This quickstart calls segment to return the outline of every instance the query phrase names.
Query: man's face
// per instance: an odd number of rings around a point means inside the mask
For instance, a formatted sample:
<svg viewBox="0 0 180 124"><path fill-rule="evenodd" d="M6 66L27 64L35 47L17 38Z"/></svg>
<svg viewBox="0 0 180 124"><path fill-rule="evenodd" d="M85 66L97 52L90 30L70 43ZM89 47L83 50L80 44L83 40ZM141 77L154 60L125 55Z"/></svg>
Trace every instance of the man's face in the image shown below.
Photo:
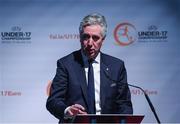
<svg viewBox="0 0 180 124"><path fill-rule="evenodd" d="M97 56L99 52L101 47L104 40L101 34L102 30L102 27L99 25L92 25L84 27L84 31L81 35L81 40L80 38L81 46L81 47L86 55L89 57L87 58L93 58L93 59Z"/></svg>

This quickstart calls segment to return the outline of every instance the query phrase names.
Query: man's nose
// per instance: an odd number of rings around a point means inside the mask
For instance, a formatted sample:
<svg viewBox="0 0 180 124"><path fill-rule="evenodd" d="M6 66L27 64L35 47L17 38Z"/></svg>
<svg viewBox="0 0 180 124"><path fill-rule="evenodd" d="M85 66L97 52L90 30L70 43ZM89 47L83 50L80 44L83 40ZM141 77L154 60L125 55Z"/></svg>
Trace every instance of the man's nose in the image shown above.
<svg viewBox="0 0 180 124"><path fill-rule="evenodd" d="M88 41L88 45L91 46L92 46L94 41L93 40L91 36Z"/></svg>

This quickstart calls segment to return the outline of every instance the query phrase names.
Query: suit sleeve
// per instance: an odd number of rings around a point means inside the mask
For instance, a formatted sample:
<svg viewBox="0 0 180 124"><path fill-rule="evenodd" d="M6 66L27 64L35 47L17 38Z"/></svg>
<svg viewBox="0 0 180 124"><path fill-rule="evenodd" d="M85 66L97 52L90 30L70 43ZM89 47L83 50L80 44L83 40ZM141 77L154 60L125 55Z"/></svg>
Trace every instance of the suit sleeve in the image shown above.
<svg viewBox="0 0 180 124"><path fill-rule="evenodd" d="M67 106L65 102L67 89L68 81L68 73L66 69L60 59L59 61L58 59L57 63L57 67L56 74L54 78L51 86L50 95L47 100L46 106L49 112L55 116L55 117L59 119L63 119L64 115L64 110L65 110Z"/></svg>
<svg viewBox="0 0 180 124"><path fill-rule="evenodd" d="M127 74L126 69L124 65L124 61L120 67L118 75L119 79L117 80L119 80L118 85L118 94L116 98L116 101L118 105L118 110L120 114L133 114L133 110L132 106L131 97L130 91L127 83Z"/></svg>

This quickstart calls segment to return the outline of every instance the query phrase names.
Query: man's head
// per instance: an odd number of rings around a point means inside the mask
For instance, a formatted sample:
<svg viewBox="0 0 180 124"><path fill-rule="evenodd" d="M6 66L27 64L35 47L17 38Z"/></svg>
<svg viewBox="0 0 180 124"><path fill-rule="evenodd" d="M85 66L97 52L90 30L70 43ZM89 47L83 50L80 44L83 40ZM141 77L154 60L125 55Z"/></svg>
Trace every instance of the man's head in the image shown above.
<svg viewBox="0 0 180 124"><path fill-rule="evenodd" d="M105 17L97 13L92 13L94 14L87 15L87 16L83 18L82 23L81 21L79 29L80 35L81 49L82 49L84 53L89 57L87 58L95 58L98 54L102 45L103 42L106 36L107 28L107 24L105 18Z"/></svg>

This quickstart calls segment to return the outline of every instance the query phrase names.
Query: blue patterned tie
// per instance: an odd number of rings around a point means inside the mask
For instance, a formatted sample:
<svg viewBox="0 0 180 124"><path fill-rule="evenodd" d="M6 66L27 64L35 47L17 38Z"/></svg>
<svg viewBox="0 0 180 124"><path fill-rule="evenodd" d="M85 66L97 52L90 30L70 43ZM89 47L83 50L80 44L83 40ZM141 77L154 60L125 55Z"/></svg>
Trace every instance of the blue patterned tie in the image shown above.
<svg viewBox="0 0 180 124"><path fill-rule="evenodd" d="M93 60L89 60L88 63L89 61L88 77L88 89L87 87L88 91L87 89L88 93L88 114L95 114L95 93L94 82L94 78L93 65L92 67Z"/></svg>

